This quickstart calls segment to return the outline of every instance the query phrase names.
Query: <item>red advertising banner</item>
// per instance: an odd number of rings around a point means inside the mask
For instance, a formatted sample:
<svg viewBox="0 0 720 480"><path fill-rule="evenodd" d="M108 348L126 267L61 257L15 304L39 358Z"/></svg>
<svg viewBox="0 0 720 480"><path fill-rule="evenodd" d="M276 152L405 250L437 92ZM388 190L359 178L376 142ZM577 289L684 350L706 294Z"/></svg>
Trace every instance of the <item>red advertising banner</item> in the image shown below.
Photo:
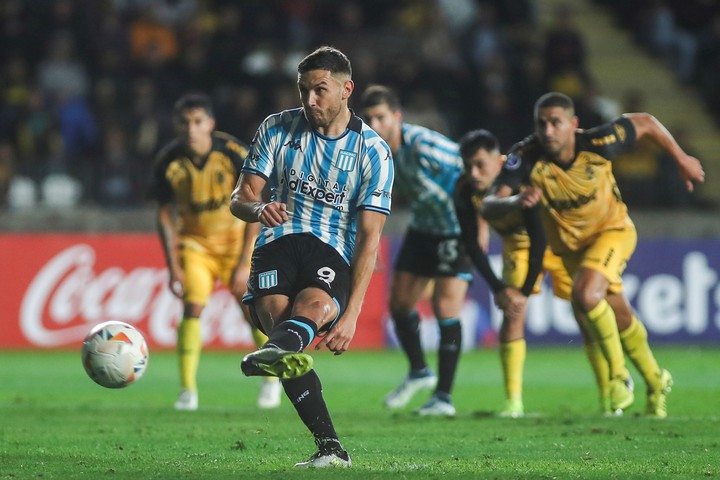
<svg viewBox="0 0 720 480"><path fill-rule="evenodd" d="M0 348L46 348L79 347L86 334L94 324L110 320L119 320L135 325L144 333L150 347L173 348L175 344L175 329L182 310L181 301L172 295L167 287L167 273L159 241L154 234L54 234L0 234L0 304L5 317L0 343ZM206 347L250 349L254 347L249 327L234 299L224 287L218 287L201 316L204 343ZM380 268L372 278L352 348L378 348L384 345L383 321L386 310L386 273ZM379 264L387 265L387 248L383 247Z"/></svg>

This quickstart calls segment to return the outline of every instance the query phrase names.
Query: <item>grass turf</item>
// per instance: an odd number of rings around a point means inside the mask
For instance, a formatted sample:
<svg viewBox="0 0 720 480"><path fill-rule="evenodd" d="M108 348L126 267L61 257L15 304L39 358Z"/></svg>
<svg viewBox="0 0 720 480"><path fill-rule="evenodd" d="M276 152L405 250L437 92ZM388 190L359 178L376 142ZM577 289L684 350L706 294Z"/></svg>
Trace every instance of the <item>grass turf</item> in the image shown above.
<svg viewBox="0 0 720 480"><path fill-rule="evenodd" d="M70 479L75 478L189 479L262 478L401 478L720 478L720 374L720 351L711 348L665 347L655 349L658 360L674 374L675 386L668 400L670 418L660 420L641 417L645 402L643 380L633 371L636 382L636 402L622 418L601 417L593 378L581 347L543 348L530 346L525 372L525 405L528 417L520 419L500 419L491 414L502 404L503 393L497 351L489 349L463 353L453 396L459 414L453 419L417 418L411 412L428 397L420 394L404 412L388 412L381 406L384 395L398 384L405 372L406 362L398 351L349 352L337 358L326 352L314 353L316 367L324 386L324 393L338 431L354 462L351 471L306 471L292 468L294 463L305 459L315 450L311 438L285 397L279 410L261 411L254 406L260 379L241 377L238 364L243 352L204 352L200 368L200 411L176 413L171 407L178 389L174 353L165 351L152 352L147 373L138 383L121 390L103 389L86 378L77 352L59 351L0 352L0 478Z"/></svg>

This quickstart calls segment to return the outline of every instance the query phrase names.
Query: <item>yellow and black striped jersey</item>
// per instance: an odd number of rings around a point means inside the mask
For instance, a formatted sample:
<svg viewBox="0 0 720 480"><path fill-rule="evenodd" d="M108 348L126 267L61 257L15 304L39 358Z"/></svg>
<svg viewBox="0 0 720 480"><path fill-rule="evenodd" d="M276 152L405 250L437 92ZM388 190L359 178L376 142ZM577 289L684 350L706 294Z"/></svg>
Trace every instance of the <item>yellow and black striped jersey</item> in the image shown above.
<svg viewBox="0 0 720 480"><path fill-rule="evenodd" d="M154 180L152 186L152 196L161 204L175 203L177 209L181 241L186 248L200 248L214 254L238 254L242 245L245 223L234 216L229 209L231 194L236 185L243 163L248 151L247 147L233 136L220 132L212 132L212 149L200 166L194 163L178 140L172 141L158 153L154 170Z"/></svg>
<svg viewBox="0 0 720 480"><path fill-rule="evenodd" d="M533 185L542 189L542 214L547 240L554 253L561 255L569 251L578 251L591 243L598 233L608 230L619 229L632 225L626 206L622 199L613 174L611 161L615 156L628 151L634 146L636 138L634 127L629 119L621 117L616 120L588 130L578 130L575 135L576 149L575 159L568 165L560 165L545 157L536 136L532 135L513 147L497 181L516 190L521 185Z"/></svg>

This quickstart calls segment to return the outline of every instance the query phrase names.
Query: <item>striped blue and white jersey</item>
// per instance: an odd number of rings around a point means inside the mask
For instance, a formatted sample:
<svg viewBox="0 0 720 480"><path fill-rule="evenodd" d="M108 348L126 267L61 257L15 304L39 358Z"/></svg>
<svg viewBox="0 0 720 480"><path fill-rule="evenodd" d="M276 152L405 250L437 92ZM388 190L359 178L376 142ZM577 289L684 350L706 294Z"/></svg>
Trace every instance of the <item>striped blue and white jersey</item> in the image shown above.
<svg viewBox="0 0 720 480"><path fill-rule="evenodd" d="M399 150L393 153L395 163L396 181L397 188L411 199L412 218L409 227L422 232L437 235L460 235L460 229L454 208L453 195L455 184L463 169L463 165L458 144L440 133L421 126L402 123L402 145Z"/></svg>
<svg viewBox="0 0 720 480"><path fill-rule="evenodd" d="M260 175L265 178L272 192L272 200L287 204L288 221L277 227L262 227L255 244L257 248L285 235L309 232L336 249L347 262L351 262L355 243L357 213L363 209L389 214L391 207L391 194L394 178L393 160L389 147L375 131L353 114L345 132L334 139L320 134L309 125L301 107L274 114L265 119L258 129L241 172Z"/></svg>

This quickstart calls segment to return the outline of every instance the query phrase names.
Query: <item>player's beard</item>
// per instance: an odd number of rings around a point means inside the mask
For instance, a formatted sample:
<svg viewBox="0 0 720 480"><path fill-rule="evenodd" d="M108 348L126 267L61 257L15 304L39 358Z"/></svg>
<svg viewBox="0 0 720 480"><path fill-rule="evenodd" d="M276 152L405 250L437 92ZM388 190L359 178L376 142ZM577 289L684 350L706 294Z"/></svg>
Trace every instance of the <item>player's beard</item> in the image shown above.
<svg viewBox="0 0 720 480"><path fill-rule="evenodd" d="M306 117L308 121L315 129L328 128L336 117L339 115L340 107L331 107L324 110L319 108L304 107Z"/></svg>
<svg viewBox="0 0 720 480"><path fill-rule="evenodd" d="M551 142L546 139L542 139L542 144L543 148L548 156L554 159L558 159L563 151L564 145L560 143L560 142L556 140Z"/></svg>

